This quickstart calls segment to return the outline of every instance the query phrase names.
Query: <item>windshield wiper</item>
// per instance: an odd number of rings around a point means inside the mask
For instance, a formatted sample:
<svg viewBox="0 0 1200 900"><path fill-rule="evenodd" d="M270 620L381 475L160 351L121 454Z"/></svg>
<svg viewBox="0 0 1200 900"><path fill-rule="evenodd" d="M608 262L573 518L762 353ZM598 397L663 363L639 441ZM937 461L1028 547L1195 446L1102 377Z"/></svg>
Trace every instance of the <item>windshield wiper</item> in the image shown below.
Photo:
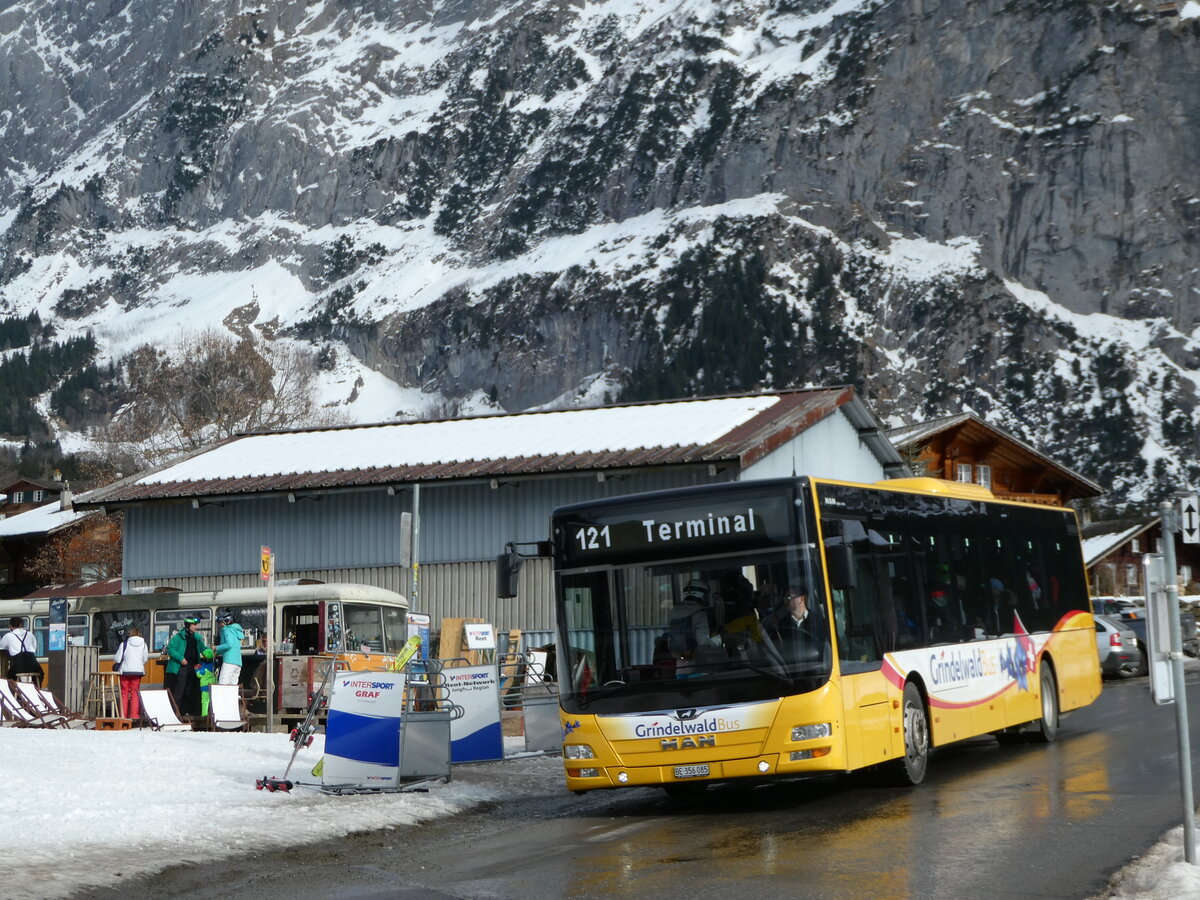
<svg viewBox="0 0 1200 900"><path fill-rule="evenodd" d="M789 676L773 670L759 666L746 664L742 663L741 668L773 679L785 685L789 688L795 688L795 681Z"/></svg>

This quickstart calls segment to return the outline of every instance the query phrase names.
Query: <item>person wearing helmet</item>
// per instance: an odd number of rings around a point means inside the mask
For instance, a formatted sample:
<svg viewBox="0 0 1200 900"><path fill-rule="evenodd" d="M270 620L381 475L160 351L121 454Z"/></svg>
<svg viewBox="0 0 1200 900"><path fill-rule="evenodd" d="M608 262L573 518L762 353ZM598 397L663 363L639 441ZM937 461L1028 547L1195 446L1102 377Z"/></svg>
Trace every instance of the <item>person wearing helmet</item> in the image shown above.
<svg viewBox="0 0 1200 900"><path fill-rule="evenodd" d="M198 630L200 622L199 617L189 616L184 619L183 627L172 636L167 646L168 661L166 666L165 685L172 695L181 714L192 716L201 716L201 702L198 672L203 660L203 654L207 647L202 634Z"/></svg>
<svg viewBox="0 0 1200 900"><path fill-rule="evenodd" d="M677 677L689 677L699 674L705 664L713 661L714 651L719 651L721 645L715 612L709 601L709 589L707 584L699 580L693 580L687 584L679 601L670 612L667 633L667 644L676 661L675 670Z"/></svg>
<svg viewBox="0 0 1200 900"><path fill-rule="evenodd" d="M219 685L237 685L242 667L242 645L244 638L244 630L234 619L232 612L224 611L218 617L218 622L221 626L219 641L215 649L217 654L222 657L219 675Z"/></svg>

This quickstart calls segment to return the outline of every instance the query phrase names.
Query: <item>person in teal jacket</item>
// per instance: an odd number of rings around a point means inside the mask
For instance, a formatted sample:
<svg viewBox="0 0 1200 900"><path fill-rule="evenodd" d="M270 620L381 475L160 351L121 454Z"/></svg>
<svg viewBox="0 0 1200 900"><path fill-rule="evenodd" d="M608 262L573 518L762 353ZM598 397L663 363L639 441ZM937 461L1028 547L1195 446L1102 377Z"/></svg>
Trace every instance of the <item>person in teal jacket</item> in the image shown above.
<svg viewBox="0 0 1200 900"><path fill-rule="evenodd" d="M203 661L203 654L207 647L202 634L198 631L200 620L195 617L186 617L182 628L171 637L166 648L168 658L165 677L165 685L172 695L181 715L201 716L201 702L198 670Z"/></svg>
<svg viewBox="0 0 1200 900"><path fill-rule="evenodd" d="M217 655L222 657L219 675L219 683L223 685L238 685L242 664L242 644L244 637L244 630L234 619L233 613L226 611L219 615L218 621L221 625L220 639L216 649Z"/></svg>

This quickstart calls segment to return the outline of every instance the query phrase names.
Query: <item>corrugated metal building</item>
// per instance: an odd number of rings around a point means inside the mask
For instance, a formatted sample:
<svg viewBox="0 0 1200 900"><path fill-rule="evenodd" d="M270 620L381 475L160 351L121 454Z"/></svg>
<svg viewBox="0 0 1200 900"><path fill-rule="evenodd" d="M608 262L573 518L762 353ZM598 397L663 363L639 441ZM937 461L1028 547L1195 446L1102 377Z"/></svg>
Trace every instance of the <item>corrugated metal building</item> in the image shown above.
<svg viewBox="0 0 1200 900"><path fill-rule="evenodd" d="M480 617L499 626L548 636L553 626L552 573L548 558L529 559L521 569L518 598L500 601L495 595L495 558L509 542L545 542L552 508L587 499L682 486L796 474L812 474L870 482L907 473L875 416L850 388L828 388L563 411L238 436L157 470L141 473L80 498L77 506L125 509L124 588L169 585L186 591L257 585L261 545L273 548L279 577L371 584L404 593L437 624L445 616ZM402 563L402 515L414 511L417 575Z"/></svg>

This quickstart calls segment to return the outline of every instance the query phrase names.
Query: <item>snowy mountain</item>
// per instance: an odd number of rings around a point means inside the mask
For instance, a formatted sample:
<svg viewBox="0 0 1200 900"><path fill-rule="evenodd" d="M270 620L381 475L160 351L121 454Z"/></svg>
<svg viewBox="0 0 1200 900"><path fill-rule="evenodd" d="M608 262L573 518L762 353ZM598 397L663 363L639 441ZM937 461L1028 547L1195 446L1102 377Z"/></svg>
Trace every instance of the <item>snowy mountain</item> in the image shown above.
<svg viewBox="0 0 1200 900"><path fill-rule="evenodd" d="M1199 479L1196 394L1200 370L1200 272L1193 260L1199 230L1200 3L1156 4L1051 0L520 0L126 3L26 0L0 10L0 319L37 313L60 339L94 334L102 364L188 328L211 324L309 347L322 358L323 399L360 421L852 381L892 424L972 410L1135 502ZM59 416L65 447L86 444ZM48 393L37 408L56 418Z"/></svg>

